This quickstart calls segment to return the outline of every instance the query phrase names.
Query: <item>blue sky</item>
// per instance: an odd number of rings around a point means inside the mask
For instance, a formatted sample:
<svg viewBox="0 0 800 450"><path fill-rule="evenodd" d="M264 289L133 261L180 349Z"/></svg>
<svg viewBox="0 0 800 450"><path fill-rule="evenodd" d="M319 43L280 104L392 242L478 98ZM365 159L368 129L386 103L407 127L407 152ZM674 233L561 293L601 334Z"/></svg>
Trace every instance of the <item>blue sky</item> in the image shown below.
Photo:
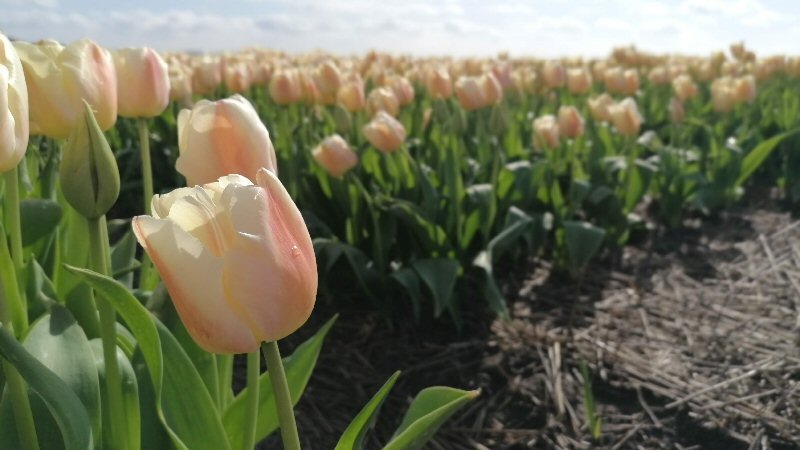
<svg viewBox="0 0 800 450"><path fill-rule="evenodd" d="M135 0L0 0L0 31L16 38L30 40L53 38L66 42L87 36L107 47L148 46L161 50L230 50L251 46L261 46L296 52L321 49L343 54L362 53L370 49L425 55L492 55L507 49L513 56L605 55L614 46L636 43L638 47L651 51L702 54L725 48L733 41L743 40L759 54L787 53L800 55L800 0L550 0L546 1L436 0L375 1L357 0Z"/></svg>

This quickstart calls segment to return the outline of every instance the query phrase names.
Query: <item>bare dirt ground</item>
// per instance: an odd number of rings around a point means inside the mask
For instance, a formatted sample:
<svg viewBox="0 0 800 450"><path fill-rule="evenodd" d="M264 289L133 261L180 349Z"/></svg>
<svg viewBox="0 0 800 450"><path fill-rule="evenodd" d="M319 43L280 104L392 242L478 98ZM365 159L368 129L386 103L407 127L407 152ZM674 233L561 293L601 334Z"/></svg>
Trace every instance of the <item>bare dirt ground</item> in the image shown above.
<svg viewBox="0 0 800 450"><path fill-rule="evenodd" d="M378 448L388 440L413 396L425 386L440 384L467 389L481 388L481 397L444 425L427 449L785 449L800 448L800 353L798 349L800 306L800 225L771 202L749 203L718 219L688 219L680 231L654 230L645 241L634 243L615 255L603 255L578 282L552 273L547 262L536 259L504 263L497 273L505 273L504 291L512 306L511 320L494 319L483 311L483 300L467 298L465 326L459 331L446 321L388 326L386 320L373 313L319 304L309 324L282 346L288 350L311 334L337 310L342 314L330 334L304 396L297 408L299 427L306 449L332 449L351 419L395 370L403 370L366 447ZM590 414L600 420L599 434L593 436L587 418ZM281 448L274 435L261 444L262 449ZM589 389L595 406L589 415L585 407ZM585 365L588 380L580 373Z"/></svg>

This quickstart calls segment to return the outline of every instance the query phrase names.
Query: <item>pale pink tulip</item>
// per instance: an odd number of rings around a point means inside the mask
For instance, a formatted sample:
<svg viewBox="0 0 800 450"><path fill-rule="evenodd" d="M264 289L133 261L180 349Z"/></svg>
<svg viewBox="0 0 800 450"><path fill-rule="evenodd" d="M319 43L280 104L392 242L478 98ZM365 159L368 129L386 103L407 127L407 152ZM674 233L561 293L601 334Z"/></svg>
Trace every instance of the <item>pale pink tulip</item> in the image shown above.
<svg viewBox="0 0 800 450"><path fill-rule="evenodd" d="M157 116L165 110L170 101L170 79L167 65L158 53L148 47L142 48L130 48L118 50L113 53L113 57L118 81L117 99L118 105L118 114L123 117L135 118L139 117L148 118Z"/></svg>
<svg viewBox="0 0 800 450"><path fill-rule="evenodd" d="M367 140L376 148L382 152L389 153L398 149L404 143L406 136L406 131L402 123L384 111L379 111L371 121L363 127L363 133Z"/></svg>
<svg viewBox="0 0 800 450"><path fill-rule="evenodd" d="M22 64L16 50L4 35L0 33L0 172L5 172L16 167L25 155L29 139L29 126L28 93Z"/></svg>
<svg viewBox="0 0 800 450"><path fill-rule="evenodd" d="M335 177L340 177L358 164L358 156L340 135L336 134L323 140L321 144L312 151L313 156L318 163L329 173Z"/></svg>
<svg viewBox="0 0 800 450"><path fill-rule="evenodd" d="M227 174L240 174L253 181L257 173L262 167L277 173L276 155L267 129L261 121L251 103L239 94L229 98L213 102L201 100L191 110L185 109L180 112L178 119L178 141L180 154L176 162L176 170L186 177L187 185L191 186L209 183Z"/></svg>
<svg viewBox="0 0 800 450"><path fill-rule="evenodd" d="M274 174L262 168L256 175L256 185L240 175L224 176L216 182L192 188L180 188L168 194L154 197L152 203L153 216L137 216L131 222L135 235L150 257L161 276L178 313L191 336L202 348L212 353L231 354L257 351L261 343L279 340L294 332L308 319L315 303L318 282L316 262L311 238L302 216L286 190Z"/></svg>

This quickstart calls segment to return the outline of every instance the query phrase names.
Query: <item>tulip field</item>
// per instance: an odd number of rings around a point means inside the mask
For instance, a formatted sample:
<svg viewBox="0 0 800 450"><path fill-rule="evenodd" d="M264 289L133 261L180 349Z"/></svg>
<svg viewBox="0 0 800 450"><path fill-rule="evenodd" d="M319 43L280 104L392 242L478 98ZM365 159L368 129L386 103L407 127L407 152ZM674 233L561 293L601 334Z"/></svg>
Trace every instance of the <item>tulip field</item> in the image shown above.
<svg viewBox="0 0 800 450"><path fill-rule="evenodd" d="M257 48L222 54L159 53L149 48L107 49L87 39L69 43L12 41L0 34L0 168L3 172L0 253L0 450L335 448L339 450L454 448L739 448L798 448L798 359L784 344L796 336L798 253L791 226L743 254L754 273L706 255L698 258L731 276L729 283L664 276L653 267L692 246L714 248L753 204L769 203L769 215L785 222L800 206L800 58L756 55L741 43L708 56L658 55L623 46L603 58L422 58L375 52L349 57L323 53L291 54ZM715 360L704 352L721 340L743 346L700 381L701 368L671 375L677 363L658 363L685 344L691 361ZM755 324L765 327L726 341L716 334L720 326L742 331ZM641 359L629 339L638 327L646 330ZM686 305L714 310L714 324L691 325L704 317ZM667 290L683 301L646 303ZM755 301L722 300L752 288ZM627 427L619 417L633 408L638 422ZM736 397L711 397L737 385ZM725 412L708 419L707 410Z"/></svg>

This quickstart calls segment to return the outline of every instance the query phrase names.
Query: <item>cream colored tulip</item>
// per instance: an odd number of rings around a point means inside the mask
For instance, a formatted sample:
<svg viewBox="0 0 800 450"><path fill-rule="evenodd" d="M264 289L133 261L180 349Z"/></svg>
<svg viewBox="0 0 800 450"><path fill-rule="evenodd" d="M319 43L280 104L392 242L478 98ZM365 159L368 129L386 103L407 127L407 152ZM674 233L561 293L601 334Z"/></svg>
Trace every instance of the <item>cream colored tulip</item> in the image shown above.
<svg viewBox="0 0 800 450"><path fill-rule="evenodd" d="M337 95L342 84L340 71L335 63L331 60L328 60L316 68L313 77L314 82L319 92L321 104L331 105L337 102Z"/></svg>
<svg viewBox="0 0 800 450"><path fill-rule="evenodd" d="M425 83L426 89L431 97L437 99L446 99L452 96L453 92L453 87L450 75L445 68L440 68L433 70L429 70L425 79Z"/></svg>
<svg viewBox="0 0 800 450"><path fill-rule="evenodd" d="M723 76L714 80L711 85L711 90L712 102L714 110L718 112L728 112L732 110L735 104L734 80L727 76Z"/></svg>
<svg viewBox="0 0 800 450"><path fill-rule="evenodd" d="M560 145L560 132L558 120L552 115L546 115L535 119L534 118L533 125L534 141L538 147L553 149Z"/></svg>
<svg viewBox="0 0 800 450"><path fill-rule="evenodd" d="M415 93L414 89L410 82L406 77L394 76L386 79L386 85L392 89L401 107L409 105L413 102Z"/></svg>
<svg viewBox="0 0 800 450"><path fill-rule="evenodd" d="M6 172L16 167L25 155L29 139L29 124L28 93L22 64L15 49L6 36L0 34L0 172Z"/></svg>
<svg viewBox="0 0 800 450"><path fill-rule="evenodd" d="M735 80L733 85L734 95L733 93L736 102L745 103L750 103L754 101L757 95L756 80L753 75L746 75Z"/></svg>
<svg viewBox="0 0 800 450"><path fill-rule="evenodd" d="M137 216L132 221L132 227L137 238L157 268L179 315L190 335L205 351L224 354L257 352L261 343L282 339L295 331L308 319L315 303L318 283L316 262L312 241L302 216L286 190L274 174L262 168L256 175L256 185L238 174L221 177L217 182L191 188L182 188L161 196L154 196L152 203L153 216Z"/></svg>
<svg viewBox="0 0 800 450"><path fill-rule="evenodd" d="M568 138L574 139L584 134L584 119L575 106L560 106L558 113L558 119L560 134Z"/></svg>
<svg viewBox="0 0 800 450"><path fill-rule="evenodd" d="M192 90L201 95L207 95L211 93L221 85L223 80L222 71L220 65L220 61L216 58L205 56L196 62L193 70L192 81Z"/></svg>
<svg viewBox="0 0 800 450"><path fill-rule="evenodd" d="M402 123L384 111L379 111L369 123L364 126L362 131L367 140L376 148L381 152L388 153L395 151L402 145L406 137L406 131Z"/></svg>
<svg viewBox="0 0 800 450"><path fill-rule="evenodd" d="M549 89L553 89L563 87L566 81L566 72L561 62L556 60L550 60L545 63L542 69L542 73L541 73L544 86Z"/></svg>
<svg viewBox="0 0 800 450"><path fill-rule="evenodd" d="M268 131L260 119L250 102L240 95L235 95L229 98L213 102L202 100L191 109L183 109L178 116L178 142L180 154L176 162L176 170L186 178L188 186L207 184L227 174L240 174L253 181L257 173L262 167L277 173L276 155Z"/></svg>
<svg viewBox="0 0 800 450"><path fill-rule="evenodd" d="M268 90L272 99L276 104L283 105L292 104L301 101L303 94L298 75L295 69L283 70L275 74L270 82Z"/></svg>
<svg viewBox="0 0 800 450"><path fill-rule="evenodd" d="M113 53L113 57L118 81L117 99L118 105L118 114L123 117L136 118L148 118L157 116L165 110L170 101L170 79L167 65L160 55L150 48L130 48L118 50Z"/></svg>
<svg viewBox="0 0 800 450"><path fill-rule="evenodd" d="M337 94L337 102L350 112L356 112L362 110L366 105L366 100L364 90L364 84L361 76L357 74L354 74L344 81Z"/></svg>
<svg viewBox="0 0 800 450"><path fill-rule="evenodd" d="M368 115L373 116L380 111L383 111L394 117L399 113L400 104L393 90L387 87L381 87L372 90L367 97L366 104L366 108Z"/></svg>
<svg viewBox="0 0 800 450"><path fill-rule="evenodd" d="M590 71L584 67L577 68L571 68L566 71L566 82L568 91L573 94L584 94L591 90L592 86L592 79Z"/></svg>
<svg viewBox="0 0 800 450"><path fill-rule="evenodd" d="M681 102L683 102L697 95L698 90L697 86L689 75L683 74L675 78L672 82L673 90L677 99Z"/></svg>
<svg viewBox="0 0 800 450"><path fill-rule="evenodd" d="M65 47L54 41L41 41L35 44L18 41L14 43L23 65L28 92L30 131L31 135L43 135L57 139L64 139L68 137L84 112L83 100L89 103L95 113L98 123L103 130L107 130L113 126L117 117L117 80L113 61L110 53L91 41L84 39L72 43Z"/></svg>
<svg viewBox="0 0 800 450"><path fill-rule="evenodd" d="M330 174L335 177L340 177L358 164L358 155L352 150L344 139L340 135L336 134L325 138L320 145L311 152L316 161Z"/></svg>
<svg viewBox="0 0 800 450"><path fill-rule="evenodd" d="M640 129L643 119L638 110L637 104L633 98L628 97L616 104L612 105L608 108L612 123L619 133L626 136L634 136L639 134Z"/></svg>
<svg viewBox="0 0 800 450"><path fill-rule="evenodd" d="M607 109L615 103L613 99L607 92L600 95L589 99L588 102L589 110L594 120L602 122L611 122L611 116Z"/></svg>

